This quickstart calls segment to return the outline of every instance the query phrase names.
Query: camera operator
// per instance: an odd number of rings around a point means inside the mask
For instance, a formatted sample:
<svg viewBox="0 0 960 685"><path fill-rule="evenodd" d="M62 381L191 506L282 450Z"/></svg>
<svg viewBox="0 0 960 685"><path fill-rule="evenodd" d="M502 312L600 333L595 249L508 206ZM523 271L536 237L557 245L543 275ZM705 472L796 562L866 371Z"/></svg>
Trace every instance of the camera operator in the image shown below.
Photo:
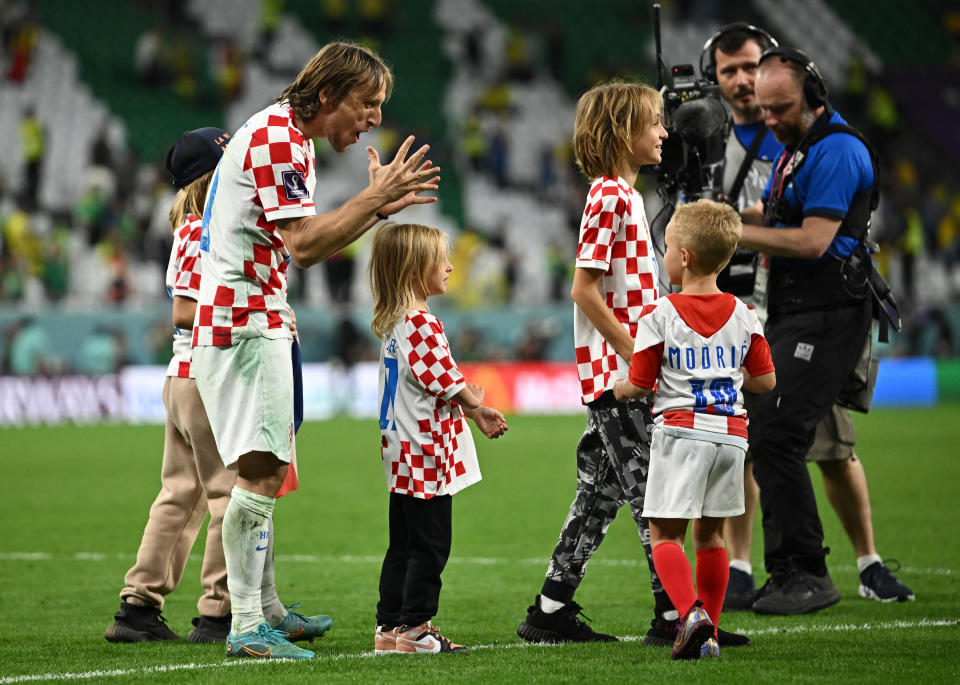
<svg viewBox="0 0 960 685"><path fill-rule="evenodd" d="M740 211L757 203L773 170L773 162L783 152L783 146L765 126L763 113L756 100L754 84L761 55L767 48L777 46L775 39L762 29L743 23L733 23L720 28L705 43L700 60L701 75L719 85L722 96L731 108L733 126L728 137L722 169L721 192ZM821 470L827 495L852 544L861 576L861 594L882 601L905 598L913 594L883 566L875 547L867 482L862 464L854 452L856 431L847 409L835 404L817 427L814 444L806 455L806 460L816 462ZM753 476L752 454L748 451L744 477L746 512L729 520L724 531L732 565L723 611L751 609L756 595L751 563L752 530L758 489ZM754 293L754 252L741 248L720 285L756 307L761 317L765 319L764 293Z"/></svg>
<svg viewBox="0 0 960 685"><path fill-rule="evenodd" d="M704 79L718 84L721 96L729 106L733 124L725 141L724 156L719 172L721 197L739 210L753 206L761 199L763 190L772 172L773 162L783 151L783 146L766 127L754 93L754 83L762 52L778 44L766 31L745 23L739 22L721 27L705 43L700 58L700 72ZM723 610L728 611L751 609L756 591L751 561L753 523L759 492L753 473L752 453L748 450L744 467L745 513L726 520L724 534L730 560L730 572ZM762 293L754 297L756 253L741 246L718 278L718 287L734 294L756 308L762 322L766 318ZM749 415L753 395L745 392L744 399Z"/></svg>
<svg viewBox="0 0 960 685"><path fill-rule="evenodd" d="M876 173L873 155L865 140L831 109L823 79L810 58L796 49L773 47L762 54L756 76L756 103L762 108L763 122L786 148L773 165L773 173L764 190L764 203L745 210L742 246L770 255L767 337L778 373L777 391L753 398L749 441L764 514L765 564L772 577L754 599L753 609L762 614L808 614L836 603L841 598L826 569L822 529L805 460L820 422L831 412L871 333L874 304L871 294L872 265L864 244L871 211L875 207ZM877 597L861 584L860 594L886 600L914 598L912 592L896 580L874 553L867 561L874 572L883 573L884 584L898 586L892 597ZM767 273L763 267L756 278L761 291ZM863 479L863 501L870 507Z"/></svg>

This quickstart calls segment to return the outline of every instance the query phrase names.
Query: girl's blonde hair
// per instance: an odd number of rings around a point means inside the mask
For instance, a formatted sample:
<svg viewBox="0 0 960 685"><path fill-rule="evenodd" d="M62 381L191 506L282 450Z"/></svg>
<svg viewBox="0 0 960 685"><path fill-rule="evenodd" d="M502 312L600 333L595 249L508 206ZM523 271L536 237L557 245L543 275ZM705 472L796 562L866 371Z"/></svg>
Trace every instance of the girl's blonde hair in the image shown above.
<svg viewBox="0 0 960 685"><path fill-rule="evenodd" d="M187 216L191 214L202 218L207 190L215 169L211 170L201 176L179 190L169 213L169 219L172 231L176 231L185 221Z"/></svg>
<svg viewBox="0 0 960 685"><path fill-rule="evenodd" d="M294 111L303 121L311 121L320 109L319 93L325 89L330 104L337 105L355 88L360 87L375 95L383 87L388 100L393 88L393 74L384 61L370 49L353 43L343 42L332 42L323 47L302 70L295 80L281 94L277 102L287 100Z"/></svg>
<svg viewBox="0 0 960 685"><path fill-rule="evenodd" d="M444 234L436 228L418 224L403 224L390 222L378 229L375 235L367 274L373 297L373 317L370 329L381 339L390 332L401 318L414 307L416 295L413 283L418 282L424 292L428 274L445 260L447 255L447 244Z"/></svg>
<svg viewBox="0 0 960 685"><path fill-rule="evenodd" d="M663 106L662 96L658 91L647 85L615 80L595 86L581 96L577 104L573 140L573 150L578 166L589 181L602 176L617 176L618 168L636 136L654 125L660 118Z"/></svg>

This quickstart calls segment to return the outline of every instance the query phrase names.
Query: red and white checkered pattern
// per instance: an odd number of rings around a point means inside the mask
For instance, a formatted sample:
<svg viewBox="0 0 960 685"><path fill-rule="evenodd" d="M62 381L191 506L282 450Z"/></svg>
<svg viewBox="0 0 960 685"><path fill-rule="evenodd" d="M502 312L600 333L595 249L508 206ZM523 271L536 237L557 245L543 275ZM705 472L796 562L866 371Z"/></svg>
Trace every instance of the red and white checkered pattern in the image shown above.
<svg viewBox="0 0 960 685"><path fill-rule="evenodd" d="M451 495L480 480L480 471L472 435L459 405L449 400L466 386L463 377L450 354L449 347L441 322L429 312L411 311L382 342L380 378L382 459L388 491L424 499L442 495ZM394 380L395 394L390 402L390 366L396 370Z"/></svg>
<svg viewBox="0 0 960 685"><path fill-rule="evenodd" d="M730 294L685 296L681 294L673 294L659 300L645 311L639 322L629 380L640 387L651 387L655 379L659 383L654 398L653 411L657 424L735 436L742 439L746 449L747 420L742 391L744 367L752 375L761 375L775 370L760 322L752 309Z"/></svg>
<svg viewBox="0 0 960 685"><path fill-rule="evenodd" d="M658 270L641 195L622 178L601 177L594 181L589 191L581 224L576 267L604 270L601 287L607 305L616 317L629 331L631 338L635 337L637 320L644 305L654 302L658 296ZM574 306L575 352L581 386L582 402L587 403L598 398L605 391L611 389L616 380L627 376L629 362L620 358L578 306Z"/></svg>
<svg viewBox="0 0 960 685"><path fill-rule="evenodd" d="M201 279L200 256L201 218L191 214L187 216L183 225L175 232L165 280L168 293L171 297L178 296L197 301ZM192 359L192 330L175 328L173 339L173 355L167 369L166 375L184 378L193 378Z"/></svg>
<svg viewBox="0 0 960 685"><path fill-rule="evenodd" d="M201 283L193 346L230 346L242 339L251 337L290 338L291 315L287 302L286 261L281 251L284 246L275 224L277 220L316 215L312 196L316 180L313 142L297 130L289 104L282 103L270 106L249 119L228 143L210 186L205 212L205 237L209 237L209 253L204 256L204 277Z"/></svg>

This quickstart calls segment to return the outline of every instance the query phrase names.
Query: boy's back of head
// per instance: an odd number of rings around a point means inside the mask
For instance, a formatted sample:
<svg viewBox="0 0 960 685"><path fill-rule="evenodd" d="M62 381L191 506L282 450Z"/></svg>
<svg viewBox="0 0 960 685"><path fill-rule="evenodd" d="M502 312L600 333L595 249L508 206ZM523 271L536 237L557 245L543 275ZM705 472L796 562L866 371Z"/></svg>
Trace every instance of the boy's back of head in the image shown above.
<svg viewBox="0 0 960 685"><path fill-rule="evenodd" d="M692 203L681 205L675 212L671 218L679 246L687 249L695 255L695 269L703 274L719 273L727 264L735 251L742 232L742 222L736 210L727 204L704 199Z"/></svg>

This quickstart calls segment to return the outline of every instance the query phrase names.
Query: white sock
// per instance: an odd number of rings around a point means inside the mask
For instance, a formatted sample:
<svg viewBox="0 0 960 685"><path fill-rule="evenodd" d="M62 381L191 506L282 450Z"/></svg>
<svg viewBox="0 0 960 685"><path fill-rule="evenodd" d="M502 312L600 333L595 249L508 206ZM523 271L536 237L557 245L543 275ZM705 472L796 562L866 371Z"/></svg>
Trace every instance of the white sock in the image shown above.
<svg viewBox="0 0 960 685"><path fill-rule="evenodd" d="M274 566L274 558L275 538L273 521L271 517L269 524L269 548L266 552L261 585L261 607L265 619L273 629L281 623L288 613L279 598L275 583Z"/></svg>
<svg viewBox="0 0 960 685"><path fill-rule="evenodd" d="M737 559L732 559L729 563L730 567L738 570L748 574L752 576L752 564L748 561Z"/></svg>
<svg viewBox="0 0 960 685"><path fill-rule="evenodd" d="M876 554L869 554L857 558L857 564L859 572L863 572L866 568L874 563L881 562L882 564L882 558Z"/></svg>
<svg viewBox="0 0 960 685"><path fill-rule="evenodd" d="M223 544L228 576L227 583L231 597L232 613L231 631L235 636L253 631L264 619L261 603L261 586L266 553L269 548L270 526L275 499L250 492L235 486L232 491L231 498L223 519L222 530Z"/></svg>
<svg viewBox="0 0 960 685"><path fill-rule="evenodd" d="M563 602L559 602L541 594L540 597L540 609L545 613L553 613L563 608L567 604Z"/></svg>

